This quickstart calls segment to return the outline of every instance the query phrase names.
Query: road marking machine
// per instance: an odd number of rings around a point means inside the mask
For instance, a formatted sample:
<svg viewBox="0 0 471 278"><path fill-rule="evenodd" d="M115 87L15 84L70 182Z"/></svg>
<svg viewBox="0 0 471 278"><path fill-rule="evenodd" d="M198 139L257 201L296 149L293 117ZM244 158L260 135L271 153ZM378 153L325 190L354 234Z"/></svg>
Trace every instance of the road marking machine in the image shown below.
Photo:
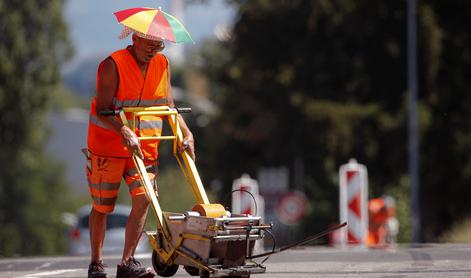
<svg viewBox="0 0 471 278"><path fill-rule="evenodd" d="M164 277L171 277L176 273L180 264L191 276L210 277L250 277L251 274L264 273L266 269L261 263L254 262L255 258L265 257L314 240L346 225L343 223L297 243L261 254L253 254L255 241L262 239L272 228L272 224L262 223L261 217L239 214L230 214L223 205L210 203L193 160L186 152L179 153L178 148L182 143L183 137L177 118L179 113L191 112L191 108L173 108L166 106L157 106L153 107L126 107L119 110L109 111L103 111L101 115L119 115L123 123L132 130L136 131L136 121L143 116L159 116L167 120L173 135L137 137L141 140L173 140L173 154L179 165L194 194L197 203L191 211L183 213L163 212L158 201L158 196L148 176L143 162L137 155L132 157L146 192L152 210L155 214L157 221L157 230L147 232L153 250L152 255L153 267L158 275Z"/></svg>

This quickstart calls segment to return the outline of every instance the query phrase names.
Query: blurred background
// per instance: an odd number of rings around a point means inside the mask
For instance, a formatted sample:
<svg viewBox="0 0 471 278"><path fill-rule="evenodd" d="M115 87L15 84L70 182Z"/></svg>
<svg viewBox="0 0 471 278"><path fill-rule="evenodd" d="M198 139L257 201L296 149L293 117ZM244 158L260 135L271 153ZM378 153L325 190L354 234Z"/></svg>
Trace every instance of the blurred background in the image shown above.
<svg viewBox="0 0 471 278"><path fill-rule="evenodd" d="M417 1L417 66L418 176L412 180L420 184L416 211L412 211L408 123L409 115L407 15L408 1L334 0L245 1L191 0L156 1L144 0L67 0L63 1L25 0L21 1L0 1L0 179L0 256L66 254L76 211L90 202L84 170L85 161L80 149L86 146L89 103L94 93L97 65L111 53L132 42L117 39L121 29L113 15L114 11L137 6L161 7L183 21L194 40L195 44L175 46L168 44L164 52L171 60L173 90L177 105L193 107L193 113L184 116L196 138L197 167L212 201L229 205L233 181L245 173L257 180L265 202L267 219L276 224L282 241L291 242L322 230L339 221L339 167L354 158L367 167L369 182L368 193L370 198L389 196L395 200L399 231L397 241L409 244L412 240L412 216L418 214L420 242L471 242L471 155L471 34L468 29L471 18L471 0ZM171 155L169 145L162 143L159 184L162 207L169 211L182 211L192 209L193 196ZM273 211L280 196L273 192L296 192L306 203L296 221L279 220ZM119 202L129 204L127 189L122 185ZM148 227L156 224L150 218Z"/></svg>

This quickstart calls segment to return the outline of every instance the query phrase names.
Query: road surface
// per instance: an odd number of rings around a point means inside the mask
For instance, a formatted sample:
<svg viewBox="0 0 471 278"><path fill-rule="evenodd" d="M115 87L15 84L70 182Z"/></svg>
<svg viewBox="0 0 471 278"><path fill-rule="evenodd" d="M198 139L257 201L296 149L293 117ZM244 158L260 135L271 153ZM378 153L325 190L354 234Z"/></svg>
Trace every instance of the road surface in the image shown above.
<svg viewBox="0 0 471 278"><path fill-rule="evenodd" d="M287 251L274 255L265 263L268 271L264 274L251 275L253 277L288 277L292 278L303 277L385 277L390 278L413 277L471 277L471 244L426 244L414 247L402 246L394 249L378 250L345 249L322 247L308 247ZM89 257L72 257L64 256L62 257L9 258L0 259L0 277L40 278L45 277L86 277ZM115 276L119 256L105 256L105 263L109 265L107 269L110 278ZM151 266L150 255L141 255L140 260L144 265ZM180 269L174 277L190 277L184 270Z"/></svg>

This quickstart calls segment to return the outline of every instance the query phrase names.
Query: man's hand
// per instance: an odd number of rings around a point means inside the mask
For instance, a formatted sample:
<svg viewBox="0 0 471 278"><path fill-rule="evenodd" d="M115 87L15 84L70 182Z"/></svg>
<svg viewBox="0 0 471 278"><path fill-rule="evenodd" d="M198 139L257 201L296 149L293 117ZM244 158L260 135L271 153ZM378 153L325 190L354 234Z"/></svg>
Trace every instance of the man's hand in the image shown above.
<svg viewBox="0 0 471 278"><path fill-rule="evenodd" d="M179 147L179 151L180 155L183 151L187 151L191 158L195 161L195 156L194 141L193 136L186 136L183 140L181 146Z"/></svg>
<svg viewBox="0 0 471 278"><path fill-rule="evenodd" d="M120 130L122 137L124 145L127 147L131 155L135 155L142 159L145 159L141 150L139 141L135 133L132 131L126 126L122 126Z"/></svg>

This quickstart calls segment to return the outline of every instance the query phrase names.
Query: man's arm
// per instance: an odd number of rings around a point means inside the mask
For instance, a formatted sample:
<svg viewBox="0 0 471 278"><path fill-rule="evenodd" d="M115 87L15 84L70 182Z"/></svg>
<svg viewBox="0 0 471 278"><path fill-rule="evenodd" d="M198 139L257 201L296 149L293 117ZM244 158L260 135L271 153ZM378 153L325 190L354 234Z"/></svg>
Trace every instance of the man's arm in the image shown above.
<svg viewBox="0 0 471 278"><path fill-rule="evenodd" d="M108 57L103 63L97 88L96 105L96 111L99 119L112 129L122 136L123 142L130 152L132 154L136 154L142 159L144 158L140 147L139 141L135 133L132 131L114 116L101 116L99 112L113 109L113 99L117 90L119 82L118 70L115 63L111 57Z"/></svg>
<svg viewBox="0 0 471 278"><path fill-rule="evenodd" d="M183 139L182 144L179 148L179 152L187 151L192 159L195 160L195 156L194 139L193 135L187 125L183 117L179 114L178 115L178 121L182 131L183 135ZM167 74L168 72L167 81L167 95L168 103L170 107L175 107L174 100L171 87L171 75L170 64L167 58Z"/></svg>

